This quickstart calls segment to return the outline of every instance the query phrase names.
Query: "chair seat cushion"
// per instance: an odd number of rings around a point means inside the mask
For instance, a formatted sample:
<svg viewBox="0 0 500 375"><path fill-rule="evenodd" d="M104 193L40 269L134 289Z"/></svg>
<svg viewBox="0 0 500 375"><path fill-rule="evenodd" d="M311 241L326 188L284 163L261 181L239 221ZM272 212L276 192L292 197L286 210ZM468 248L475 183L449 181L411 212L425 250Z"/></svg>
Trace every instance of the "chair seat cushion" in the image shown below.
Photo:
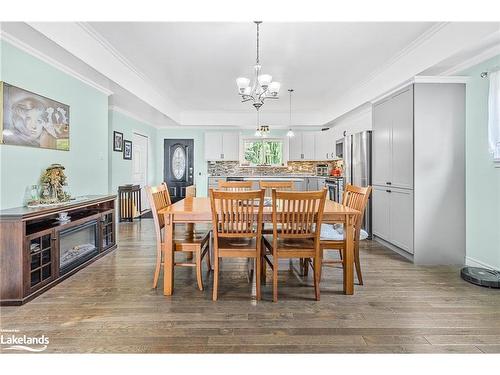
<svg viewBox="0 0 500 375"><path fill-rule="evenodd" d="M309 250L314 250L314 239L303 239L299 238L289 239L283 239L279 238L277 242L277 247L279 251L286 251ZM272 249L273 245L273 235L264 235L263 237L264 243L267 248Z"/></svg>
<svg viewBox="0 0 500 375"><path fill-rule="evenodd" d="M190 231L184 226L176 226L174 232L173 237L175 243L203 243L209 240L210 236L210 231L204 230L200 230Z"/></svg>
<svg viewBox="0 0 500 375"><path fill-rule="evenodd" d="M342 224L322 224L321 227L320 240L329 241L344 241L344 229ZM364 240L368 238L368 234L365 230L361 229L360 232L360 240Z"/></svg>
<svg viewBox="0 0 500 375"><path fill-rule="evenodd" d="M218 237L218 245L219 249L226 249L239 250L237 249L246 250L256 250L256 237L242 238L234 237L236 238L224 237Z"/></svg>

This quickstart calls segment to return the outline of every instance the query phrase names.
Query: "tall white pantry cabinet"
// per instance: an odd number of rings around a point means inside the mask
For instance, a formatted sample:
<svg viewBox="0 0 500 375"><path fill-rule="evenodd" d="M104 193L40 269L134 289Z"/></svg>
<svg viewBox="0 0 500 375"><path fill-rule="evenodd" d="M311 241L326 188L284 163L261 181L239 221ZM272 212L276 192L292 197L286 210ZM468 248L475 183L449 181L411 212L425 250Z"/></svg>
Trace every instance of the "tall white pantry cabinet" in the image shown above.
<svg viewBox="0 0 500 375"><path fill-rule="evenodd" d="M413 83L374 103L373 110L373 235L379 240L419 264L464 264L465 256L465 83Z"/></svg>

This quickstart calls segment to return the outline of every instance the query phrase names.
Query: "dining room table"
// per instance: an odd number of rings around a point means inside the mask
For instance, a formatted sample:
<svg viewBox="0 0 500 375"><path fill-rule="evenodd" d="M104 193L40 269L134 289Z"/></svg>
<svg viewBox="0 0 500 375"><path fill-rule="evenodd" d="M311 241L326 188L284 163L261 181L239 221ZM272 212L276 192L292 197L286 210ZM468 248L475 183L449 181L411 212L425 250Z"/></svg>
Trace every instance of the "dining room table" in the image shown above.
<svg viewBox="0 0 500 375"><path fill-rule="evenodd" d="M164 238L163 247L164 265L163 269L164 275L164 295L169 296L173 294L174 288L174 257L173 236L175 224L193 224L212 223L212 217L210 197L187 197L158 211L158 215L164 215ZM343 291L345 295L350 295L354 294L354 225L357 216L360 212L334 201L326 200L323 215L322 223L333 224L339 223L344 225L344 232L345 250L343 256ZM263 222L272 223L272 208L270 204L263 207Z"/></svg>

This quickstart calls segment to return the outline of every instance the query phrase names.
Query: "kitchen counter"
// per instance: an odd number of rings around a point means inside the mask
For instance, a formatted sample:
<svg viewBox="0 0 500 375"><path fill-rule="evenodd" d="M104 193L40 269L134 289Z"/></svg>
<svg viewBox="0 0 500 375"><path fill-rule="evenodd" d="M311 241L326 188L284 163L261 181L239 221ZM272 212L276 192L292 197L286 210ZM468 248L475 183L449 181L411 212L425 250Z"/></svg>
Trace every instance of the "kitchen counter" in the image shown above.
<svg viewBox="0 0 500 375"><path fill-rule="evenodd" d="M236 179L240 179L244 181L253 181L253 189L258 189L259 181L263 180L270 181L293 181L295 184L295 190L300 191L320 190L325 184L326 176L319 176L308 174L294 174L264 175L228 175L220 176L208 175L208 181L207 188L217 189L218 179L223 179L225 180L229 178Z"/></svg>

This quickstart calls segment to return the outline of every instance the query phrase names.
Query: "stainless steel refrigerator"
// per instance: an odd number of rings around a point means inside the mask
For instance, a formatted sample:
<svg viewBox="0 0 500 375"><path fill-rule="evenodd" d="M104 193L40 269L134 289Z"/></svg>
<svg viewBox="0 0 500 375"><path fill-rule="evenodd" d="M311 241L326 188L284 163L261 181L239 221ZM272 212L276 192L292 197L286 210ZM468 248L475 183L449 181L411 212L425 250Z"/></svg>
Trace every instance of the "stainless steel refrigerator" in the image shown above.
<svg viewBox="0 0 500 375"><path fill-rule="evenodd" d="M372 131L365 131L344 137L344 151L343 155L344 171L344 185L350 184L362 187L372 185ZM369 238L371 238L372 232L372 220L371 195L365 212L363 229L368 232Z"/></svg>

